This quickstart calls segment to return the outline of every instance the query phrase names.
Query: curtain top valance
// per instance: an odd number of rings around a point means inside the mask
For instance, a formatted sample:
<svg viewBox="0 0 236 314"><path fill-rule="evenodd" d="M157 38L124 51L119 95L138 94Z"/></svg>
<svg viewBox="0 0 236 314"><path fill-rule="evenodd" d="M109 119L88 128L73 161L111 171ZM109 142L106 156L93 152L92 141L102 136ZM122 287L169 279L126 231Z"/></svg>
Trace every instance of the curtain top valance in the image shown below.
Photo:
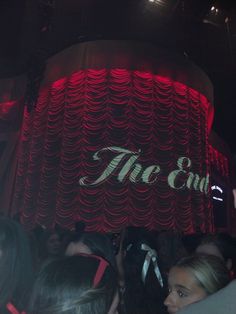
<svg viewBox="0 0 236 314"><path fill-rule="evenodd" d="M161 49L155 45L149 43L124 40L98 40L76 44L55 55L49 59L44 77L43 85L51 83L58 79L81 69L92 68L98 69L105 68L111 69L114 68L125 68L125 69L145 71L165 77L184 84L198 91L205 96L213 104L213 89L212 84L207 75L198 67L191 62L184 56L176 55Z"/></svg>

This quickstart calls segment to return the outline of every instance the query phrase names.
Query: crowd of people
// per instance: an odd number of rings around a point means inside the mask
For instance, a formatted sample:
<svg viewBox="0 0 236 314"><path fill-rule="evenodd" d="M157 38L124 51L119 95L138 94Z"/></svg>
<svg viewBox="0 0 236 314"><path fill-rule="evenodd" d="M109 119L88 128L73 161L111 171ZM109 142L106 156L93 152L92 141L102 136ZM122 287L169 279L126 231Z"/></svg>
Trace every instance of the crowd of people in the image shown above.
<svg viewBox="0 0 236 314"><path fill-rule="evenodd" d="M157 314L174 313L187 314L212 314L236 314L236 297L235 262L236 248L235 239L225 234L182 236L169 231L155 232L149 232L141 228L134 228L130 227L118 234L102 234L94 232L85 232L83 224L77 226L75 232L66 231L58 228L50 231L39 226L29 233L17 222L7 217L0 217L0 314Z"/></svg>

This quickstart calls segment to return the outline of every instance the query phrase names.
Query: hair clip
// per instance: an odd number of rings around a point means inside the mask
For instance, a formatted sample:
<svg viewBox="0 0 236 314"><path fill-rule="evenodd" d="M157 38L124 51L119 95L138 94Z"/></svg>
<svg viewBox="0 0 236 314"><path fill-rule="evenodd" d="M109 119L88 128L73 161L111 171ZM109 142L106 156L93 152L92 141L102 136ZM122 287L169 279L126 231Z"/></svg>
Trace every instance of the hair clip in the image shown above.
<svg viewBox="0 0 236 314"><path fill-rule="evenodd" d="M97 286L100 282L104 274L106 269L109 265L109 263L103 258L99 256L91 254L79 253L78 256L82 256L89 257L93 258L99 261L99 264L93 280L93 288L96 288Z"/></svg>
<svg viewBox="0 0 236 314"><path fill-rule="evenodd" d="M109 264L104 258L94 255L91 255L96 259L99 260L99 263L95 276L94 275L93 286L94 288L99 284L105 272L105 271Z"/></svg>
<svg viewBox="0 0 236 314"><path fill-rule="evenodd" d="M25 311L19 312L13 304L9 302L10 303L7 303L6 307L11 314L26 314L26 312Z"/></svg>

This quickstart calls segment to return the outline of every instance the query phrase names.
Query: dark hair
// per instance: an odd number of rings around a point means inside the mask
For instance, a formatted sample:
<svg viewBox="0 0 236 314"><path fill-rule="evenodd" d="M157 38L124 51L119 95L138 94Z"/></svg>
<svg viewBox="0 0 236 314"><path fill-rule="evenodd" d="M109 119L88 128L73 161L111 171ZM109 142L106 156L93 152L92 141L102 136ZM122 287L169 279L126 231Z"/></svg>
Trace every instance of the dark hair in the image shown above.
<svg viewBox="0 0 236 314"><path fill-rule="evenodd" d="M210 234L203 236L198 246L198 247L202 245L209 244L211 244L215 246L218 250L221 255L225 261L225 262L229 259L230 259L235 255L234 251L235 249L234 247L232 238L228 235L224 233L221 233L217 234Z"/></svg>
<svg viewBox="0 0 236 314"><path fill-rule="evenodd" d="M87 246L94 255L100 256L107 260L112 266L114 268L116 268L116 264L114 252L111 240L110 239L107 235L96 232L84 232L84 233L77 235L76 235L72 238L72 242L76 243L81 242Z"/></svg>
<svg viewBox="0 0 236 314"><path fill-rule="evenodd" d="M219 258L215 256L211 255L200 254L196 254L191 256L185 257L178 261L174 267L178 267L180 268L187 269L194 277L198 285L204 289L207 295L212 294L224 287L229 283L230 279L229 272L224 262Z"/></svg>
<svg viewBox="0 0 236 314"><path fill-rule="evenodd" d="M129 243L128 239L126 239L126 254L124 264L126 287L124 296L125 308L127 314L148 314L161 313L165 310L164 306L165 290L161 285L160 281L158 280L154 271L154 265L151 260L146 275L145 280L143 280L142 276L144 265L148 252L143 247L144 245L149 247L151 250L154 249L152 242L147 240L147 236L145 239L142 233L136 242L136 239L134 239ZM157 258L158 268L160 266L157 254Z"/></svg>
<svg viewBox="0 0 236 314"><path fill-rule="evenodd" d="M43 267L38 276L34 285L29 307L28 312L32 314L90 314L107 314L111 305L117 289L117 281L115 273L111 266L103 259L99 260L96 256L83 254L75 256L67 257L52 261ZM106 268L99 282L94 287L94 279L102 260L106 263Z"/></svg>
<svg viewBox="0 0 236 314"><path fill-rule="evenodd" d="M33 274L30 250L28 239L22 227L16 222L8 218L0 218L0 313L7 313L6 308L6 304L11 301L18 310L24 310L26 302L28 299L28 293L32 282Z"/></svg>
<svg viewBox="0 0 236 314"><path fill-rule="evenodd" d="M54 257L53 258L60 256L61 254L60 248L58 248L58 251L54 254L50 253L48 249L48 244L50 240L51 237L55 235L58 237L58 241L61 242L61 236L58 230L52 229L46 229L45 228L38 238L39 242L38 244L39 246L39 259L43 262L48 258Z"/></svg>

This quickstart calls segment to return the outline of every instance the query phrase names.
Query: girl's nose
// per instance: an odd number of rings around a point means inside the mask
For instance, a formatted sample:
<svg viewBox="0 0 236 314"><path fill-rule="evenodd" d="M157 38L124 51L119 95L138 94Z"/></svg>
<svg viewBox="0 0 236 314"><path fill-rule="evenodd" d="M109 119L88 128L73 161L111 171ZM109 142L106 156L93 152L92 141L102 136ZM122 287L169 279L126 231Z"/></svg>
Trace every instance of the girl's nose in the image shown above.
<svg viewBox="0 0 236 314"><path fill-rule="evenodd" d="M172 293L169 293L169 294L165 300L164 301L164 305L168 306L173 304L173 298Z"/></svg>

